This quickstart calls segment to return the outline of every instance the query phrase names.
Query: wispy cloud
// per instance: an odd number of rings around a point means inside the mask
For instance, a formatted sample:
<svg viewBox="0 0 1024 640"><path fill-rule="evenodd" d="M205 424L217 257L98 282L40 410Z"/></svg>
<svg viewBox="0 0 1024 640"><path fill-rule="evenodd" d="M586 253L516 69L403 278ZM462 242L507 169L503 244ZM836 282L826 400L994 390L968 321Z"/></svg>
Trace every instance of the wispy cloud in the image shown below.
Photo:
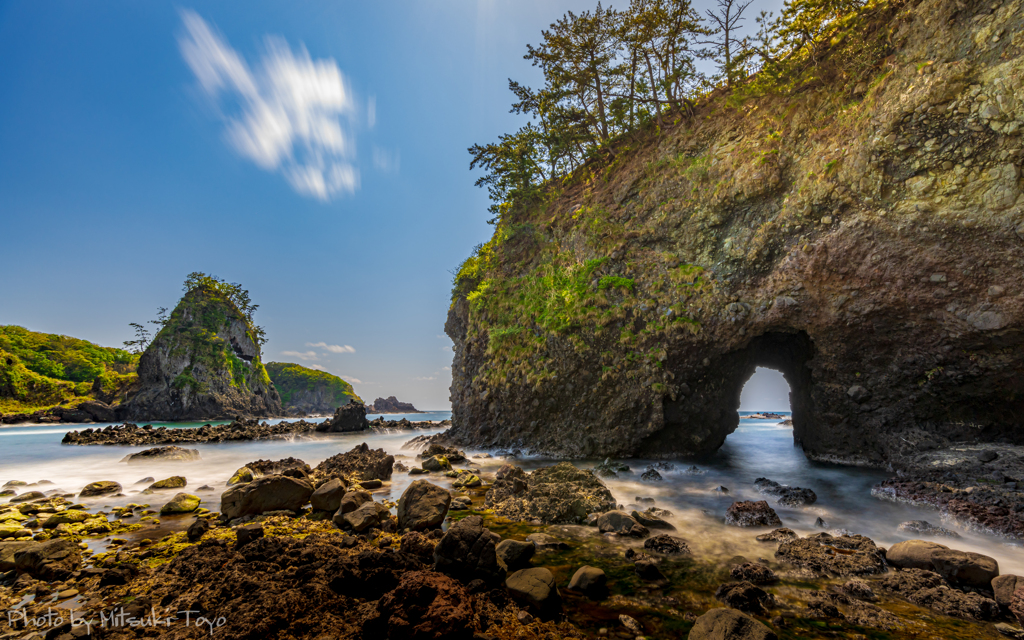
<svg viewBox="0 0 1024 640"><path fill-rule="evenodd" d="M400 169L400 155L397 151L393 153L381 148L374 146L372 150L372 154L373 164L375 168L383 172L389 173L393 172L397 173Z"/></svg>
<svg viewBox="0 0 1024 640"><path fill-rule="evenodd" d="M442 369L445 371L451 371L451 367L449 366L444 366Z"/></svg>
<svg viewBox="0 0 1024 640"><path fill-rule="evenodd" d="M293 357L301 359L306 361L318 359L318 354L314 351L301 352L295 351L281 351L281 356Z"/></svg>
<svg viewBox="0 0 1024 640"><path fill-rule="evenodd" d="M353 193L359 188L359 173L352 160L355 154L354 135L350 129L357 116L356 101L345 77L333 59L313 60L303 45L294 52L282 38L271 36L265 38L265 54L254 69L193 10L182 10L181 15L185 31L179 38L180 51L204 92L214 99L223 99L227 141L242 155L267 171L279 171L298 193L325 201L340 193Z"/></svg>
<svg viewBox="0 0 1024 640"><path fill-rule="evenodd" d="M315 343L306 343L305 346L309 347L326 349L325 350L332 353L355 353L355 349L349 345L330 345L323 342L319 342Z"/></svg>
<svg viewBox="0 0 1024 640"><path fill-rule="evenodd" d="M343 376L338 376L340 377L351 384L363 384L363 382L355 377L342 375Z"/></svg>
<svg viewBox="0 0 1024 640"><path fill-rule="evenodd" d="M308 366L310 367L308 368L321 371L327 371L325 367L321 365L317 364L312 364Z"/></svg>
<svg viewBox="0 0 1024 640"><path fill-rule="evenodd" d="M413 380L418 381L425 381L436 380L435 376L428 376L426 377L414 377Z"/></svg>

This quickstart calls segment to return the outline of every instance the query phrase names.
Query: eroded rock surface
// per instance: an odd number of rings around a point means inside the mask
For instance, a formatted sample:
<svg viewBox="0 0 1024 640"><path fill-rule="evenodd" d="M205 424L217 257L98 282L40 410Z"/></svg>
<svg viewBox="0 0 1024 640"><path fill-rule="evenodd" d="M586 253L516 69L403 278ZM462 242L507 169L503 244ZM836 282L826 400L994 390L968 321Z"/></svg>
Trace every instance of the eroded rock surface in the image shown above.
<svg viewBox="0 0 1024 640"><path fill-rule="evenodd" d="M486 505L497 514L515 520L538 520L547 524L573 524L583 522L589 514L615 508L615 500L608 488L591 471L580 469L565 461L552 467L542 468L527 474L520 468L509 465L498 472L496 479L486 497Z"/></svg>

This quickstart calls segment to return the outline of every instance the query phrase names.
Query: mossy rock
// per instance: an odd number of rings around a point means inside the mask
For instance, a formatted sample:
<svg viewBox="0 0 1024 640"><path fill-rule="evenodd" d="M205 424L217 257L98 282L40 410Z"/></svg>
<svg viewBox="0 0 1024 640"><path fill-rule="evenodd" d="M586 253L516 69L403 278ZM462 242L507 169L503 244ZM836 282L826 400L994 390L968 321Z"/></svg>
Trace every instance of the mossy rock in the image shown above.
<svg viewBox="0 0 1024 640"><path fill-rule="evenodd" d="M172 500L163 506L160 511L161 515L190 513L194 512L200 505L201 499L197 496L185 493L177 493ZM143 522L147 519L143 517Z"/></svg>
<svg viewBox="0 0 1024 640"><path fill-rule="evenodd" d="M173 489L186 487L187 483L186 477L178 476L173 476L168 478L155 482L148 487L148 490Z"/></svg>
<svg viewBox="0 0 1024 640"><path fill-rule="evenodd" d="M476 475L468 472L461 472L458 476L452 486L456 488L471 487L479 487L482 483L481 479Z"/></svg>
<svg viewBox="0 0 1024 640"><path fill-rule="evenodd" d="M227 484L230 486L240 484L252 482L254 478L253 472L247 467L242 467L235 472L229 480Z"/></svg>
<svg viewBox="0 0 1024 640"><path fill-rule="evenodd" d="M105 519L99 518L86 521L83 525L83 531L91 535L98 535L111 533L115 528Z"/></svg>
<svg viewBox="0 0 1024 640"><path fill-rule="evenodd" d="M32 535L31 531L18 524L10 522L0 523L0 539L6 539L19 538Z"/></svg>
<svg viewBox="0 0 1024 640"><path fill-rule="evenodd" d="M123 487L118 483L111 481L99 481L87 485L78 496L81 497L89 497L120 493Z"/></svg>
<svg viewBox="0 0 1024 640"><path fill-rule="evenodd" d="M10 510L0 514L0 522L9 521L23 522L30 517L17 510Z"/></svg>
<svg viewBox="0 0 1024 640"><path fill-rule="evenodd" d="M141 519L139 523L154 524L160 524L160 520L151 516L148 516Z"/></svg>
<svg viewBox="0 0 1024 640"><path fill-rule="evenodd" d="M444 471L451 470L452 468L451 464L446 456L437 455L423 461L422 468L429 471Z"/></svg>
<svg viewBox="0 0 1024 640"><path fill-rule="evenodd" d="M62 524L75 524L84 522L94 517L87 512L79 510L66 510L50 515L44 522L43 527L46 529L52 529L57 527Z"/></svg>

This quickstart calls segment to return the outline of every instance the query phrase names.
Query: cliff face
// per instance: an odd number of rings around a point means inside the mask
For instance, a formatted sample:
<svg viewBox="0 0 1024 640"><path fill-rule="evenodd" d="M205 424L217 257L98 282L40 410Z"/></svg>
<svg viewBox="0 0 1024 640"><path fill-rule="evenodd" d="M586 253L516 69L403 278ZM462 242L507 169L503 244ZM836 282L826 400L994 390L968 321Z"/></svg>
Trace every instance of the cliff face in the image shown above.
<svg viewBox="0 0 1024 640"><path fill-rule="evenodd" d="M191 420L253 416L274 416L283 414L280 397L265 369L252 325L231 301L215 288L201 287L188 292L173 311L168 321L142 355L138 365L139 389L123 410L123 418L134 420Z"/></svg>
<svg viewBox="0 0 1024 640"><path fill-rule="evenodd" d="M570 456L701 454L717 449L737 426L740 391L757 365L779 369L790 383L795 437L811 457L867 464L890 462L935 436L1024 439L1024 227L1020 132L1024 122L1024 13L1021 0L990 4L924 0L898 4L862 37L883 52L862 73L784 96L763 96L738 104L718 95L687 117L617 153L614 160L569 183L542 205L520 213L462 268L445 329L454 342L451 440L466 445L521 446L537 452Z"/></svg>
<svg viewBox="0 0 1024 640"><path fill-rule="evenodd" d="M337 376L326 372L312 369L297 364L272 362L266 365L267 372L281 396L282 404L289 414L310 414L314 413L333 414L336 409L352 401L362 402L349 383Z"/></svg>

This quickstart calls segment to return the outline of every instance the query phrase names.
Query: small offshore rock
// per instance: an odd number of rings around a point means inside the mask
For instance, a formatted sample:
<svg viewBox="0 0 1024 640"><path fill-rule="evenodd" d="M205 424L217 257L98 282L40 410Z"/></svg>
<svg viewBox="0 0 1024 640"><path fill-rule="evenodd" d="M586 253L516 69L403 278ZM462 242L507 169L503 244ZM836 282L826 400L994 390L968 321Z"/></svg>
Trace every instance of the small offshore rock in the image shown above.
<svg viewBox="0 0 1024 640"><path fill-rule="evenodd" d="M100 481L86 485L80 493L78 497L91 497L121 493L122 487L119 483L111 481ZM43 497L43 494L39 493L40 497ZM23 494L20 498L29 494Z"/></svg>
<svg viewBox="0 0 1024 640"><path fill-rule="evenodd" d="M187 479L181 476L174 476L152 483L146 490L156 490L182 488L187 486Z"/></svg>
<svg viewBox="0 0 1024 640"><path fill-rule="evenodd" d="M656 469L652 468L648 468L641 474L640 479L645 482L659 482L663 480L663 478L660 473Z"/></svg>
<svg viewBox="0 0 1024 640"><path fill-rule="evenodd" d="M130 464L144 463L158 460L162 462L171 461L180 461L184 462L202 460L198 450L194 449L187 449L174 445L170 445L147 449L137 453L131 454L121 460Z"/></svg>
<svg viewBox="0 0 1024 640"><path fill-rule="evenodd" d="M796 539L799 537L792 529L782 527L784 528L778 528L770 532L756 536L756 540L762 542L783 542Z"/></svg>

